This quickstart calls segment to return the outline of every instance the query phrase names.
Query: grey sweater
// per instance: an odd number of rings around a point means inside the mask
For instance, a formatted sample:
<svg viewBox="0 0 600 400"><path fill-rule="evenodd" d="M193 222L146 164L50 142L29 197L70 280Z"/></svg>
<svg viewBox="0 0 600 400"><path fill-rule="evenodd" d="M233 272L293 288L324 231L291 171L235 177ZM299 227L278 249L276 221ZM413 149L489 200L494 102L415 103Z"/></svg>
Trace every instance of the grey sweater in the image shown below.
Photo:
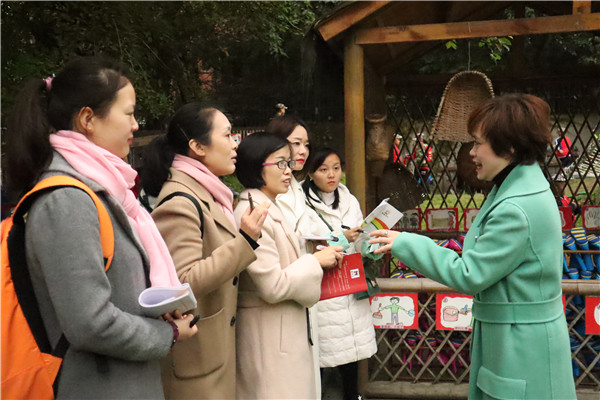
<svg viewBox="0 0 600 400"><path fill-rule="evenodd" d="M35 292L51 343L55 345L63 332L70 344L64 360L59 381L58 398L93 398L114 399L135 398L140 399L163 398L159 362L169 351L173 335L172 327L164 321L143 317L136 298L146 286L144 269L149 267L147 257L120 204L97 183L80 175L58 154L54 153L53 161L42 177L60 174L70 175L86 183L103 201L111 217L115 238L114 258L110 269L105 273L100 242L97 210L89 196L77 188L60 188L41 196L32 206L26 224L26 252ZM106 371L99 370L97 361L103 357L108 367Z"/></svg>

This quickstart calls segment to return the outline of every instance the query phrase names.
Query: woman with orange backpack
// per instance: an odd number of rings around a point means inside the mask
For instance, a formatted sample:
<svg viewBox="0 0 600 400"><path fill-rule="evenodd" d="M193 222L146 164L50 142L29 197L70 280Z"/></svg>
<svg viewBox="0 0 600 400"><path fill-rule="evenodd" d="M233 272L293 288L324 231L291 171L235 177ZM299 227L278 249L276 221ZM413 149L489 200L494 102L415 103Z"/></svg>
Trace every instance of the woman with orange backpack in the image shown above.
<svg viewBox="0 0 600 400"><path fill-rule="evenodd" d="M60 343L68 343L57 385L56 398L163 398L159 362L176 342L193 336L198 329L190 326L191 316L165 315L167 321L144 317L137 298L146 287L180 285L167 248L149 214L139 205L130 189L136 177L136 171L123 160L129 152L134 132L139 128L135 118L135 92L124 67L107 60L83 57L70 63L54 78L32 80L25 85L12 110L7 137L7 177L9 188L22 195L42 179L57 175L69 176L82 182L94 192L108 211L114 232L114 253L110 268L105 271L97 206L85 192L71 187L59 188L39 196L31 207L25 223L25 256L33 290L49 342L54 349Z"/></svg>

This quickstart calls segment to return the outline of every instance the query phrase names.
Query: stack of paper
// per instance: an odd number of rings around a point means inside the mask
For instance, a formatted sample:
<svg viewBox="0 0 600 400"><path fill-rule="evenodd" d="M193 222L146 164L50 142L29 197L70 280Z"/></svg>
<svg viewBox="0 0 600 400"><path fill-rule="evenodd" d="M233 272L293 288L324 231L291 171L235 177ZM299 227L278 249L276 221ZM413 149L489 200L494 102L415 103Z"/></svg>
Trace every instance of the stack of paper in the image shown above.
<svg viewBox="0 0 600 400"><path fill-rule="evenodd" d="M138 301L146 315L152 317L157 317L169 312L180 310L182 313L193 309L197 307L197 302L188 282L180 286L166 287L153 287L145 289L139 296Z"/></svg>

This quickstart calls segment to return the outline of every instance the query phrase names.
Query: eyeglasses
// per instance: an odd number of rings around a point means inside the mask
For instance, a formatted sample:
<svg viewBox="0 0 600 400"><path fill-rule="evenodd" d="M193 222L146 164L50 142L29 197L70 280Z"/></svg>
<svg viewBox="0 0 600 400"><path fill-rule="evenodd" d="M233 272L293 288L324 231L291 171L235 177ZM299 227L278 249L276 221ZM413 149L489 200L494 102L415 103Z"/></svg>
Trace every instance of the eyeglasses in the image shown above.
<svg viewBox="0 0 600 400"><path fill-rule="evenodd" d="M291 160L287 161L285 160L281 160L275 163L262 163L262 166L278 165L277 166L279 169L284 170L288 167L292 170L294 168L296 164L296 160Z"/></svg>

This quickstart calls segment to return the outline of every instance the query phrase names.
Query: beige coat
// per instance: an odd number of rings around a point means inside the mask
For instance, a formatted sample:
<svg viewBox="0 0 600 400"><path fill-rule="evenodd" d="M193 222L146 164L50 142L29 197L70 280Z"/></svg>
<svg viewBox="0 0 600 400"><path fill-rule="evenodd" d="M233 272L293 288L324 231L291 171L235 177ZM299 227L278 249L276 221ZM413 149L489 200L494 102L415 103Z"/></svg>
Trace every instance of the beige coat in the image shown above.
<svg viewBox="0 0 600 400"><path fill-rule="evenodd" d="M198 325L198 334L184 342L177 343L163 362L162 374L165 398L193 398L230 399L235 398L236 375L235 368L235 332L238 284L238 276L256 257L250 245L238 232L209 193L195 179L184 173L171 168L171 178L165 183L158 197L158 202L171 193L177 191L189 193L198 199L204 214L203 235L200 230L199 214L191 201L181 196L172 198L153 211L152 215L171 253L181 282L190 284L198 302L198 308L192 312L201 315Z"/></svg>
<svg viewBox="0 0 600 400"><path fill-rule="evenodd" d="M240 276L240 287L238 303L237 346L237 397L243 399L305 399L314 398L316 394L313 356L307 333L307 308L319 301L322 270L316 258L311 253L301 256L297 236L288 225L278 207L272 203L259 240L260 247L256 250L257 258ZM245 190L234 213L237 222L249 204ZM259 204L269 199L258 189L250 189L254 201Z"/></svg>

